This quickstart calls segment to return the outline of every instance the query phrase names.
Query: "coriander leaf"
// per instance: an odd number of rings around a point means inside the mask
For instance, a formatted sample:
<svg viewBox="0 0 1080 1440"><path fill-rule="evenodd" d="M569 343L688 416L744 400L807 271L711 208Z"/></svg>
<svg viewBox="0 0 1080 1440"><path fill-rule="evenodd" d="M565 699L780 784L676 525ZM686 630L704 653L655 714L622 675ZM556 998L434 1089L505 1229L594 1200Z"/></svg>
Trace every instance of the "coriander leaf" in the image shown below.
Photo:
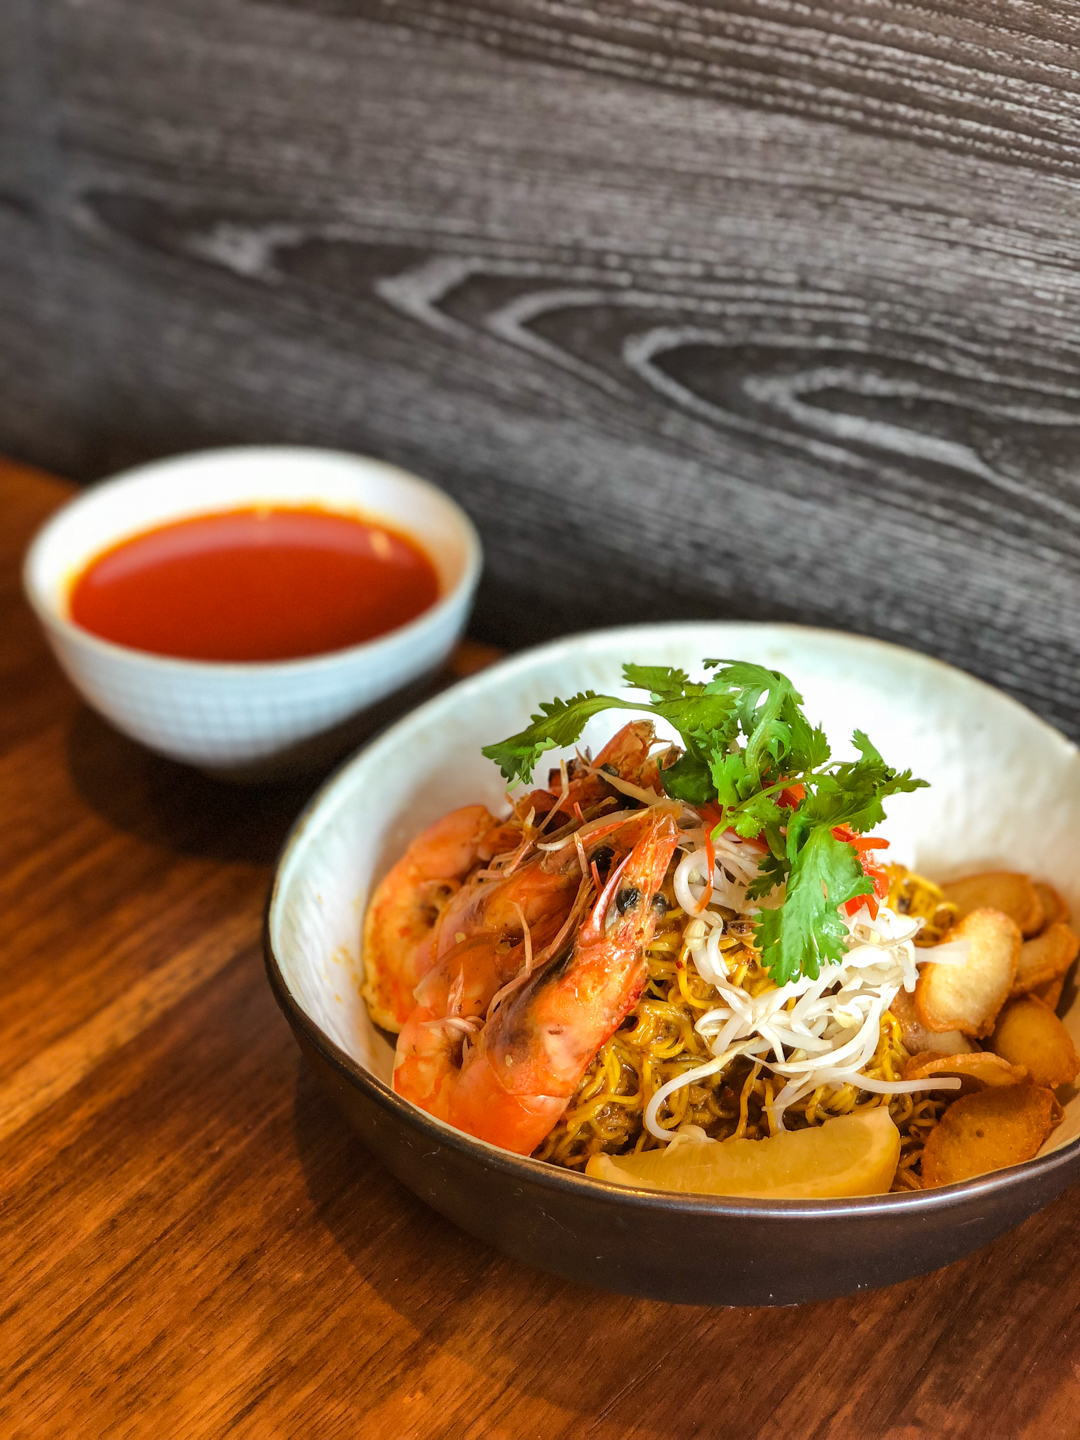
<svg viewBox="0 0 1080 1440"><path fill-rule="evenodd" d="M764 837L768 845L771 858L783 862L785 876L787 871L786 836L779 823L769 823L764 826Z"/></svg>
<svg viewBox="0 0 1080 1440"><path fill-rule="evenodd" d="M656 699L679 699L688 693L691 683L686 672L670 667L626 664L622 667L626 684L646 690ZM699 693L703 688L699 683L692 687Z"/></svg>
<svg viewBox="0 0 1080 1440"><path fill-rule="evenodd" d="M854 746L860 753L862 761L884 767L884 762L882 757L869 739L865 732L855 728L852 738Z"/></svg>
<svg viewBox="0 0 1080 1440"><path fill-rule="evenodd" d="M672 765L660 770L660 779L666 793L673 798L681 800L691 805L700 806L710 802L715 793L708 765L696 755L688 751Z"/></svg>
<svg viewBox="0 0 1080 1440"><path fill-rule="evenodd" d="M864 733L856 730L852 739L860 754L859 761L837 763L830 774L814 776L813 791L809 793L801 810L811 820L835 825L845 824L860 833L869 832L885 818L882 801L893 794L912 791L926 785L925 781L913 779L910 770L897 774L890 769Z"/></svg>
<svg viewBox="0 0 1080 1440"><path fill-rule="evenodd" d="M853 846L833 837L830 826L800 824L801 815L788 826L789 871L784 902L780 909L761 911L755 936L762 952L761 963L779 986L802 974L817 979L822 963L837 963L844 957L849 930L838 910L849 898L872 891L872 881L864 874Z"/></svg>
<svg viewBox="0 0 1080 1440"><path fill-rule="evenodd" d="M749 901L763 899L785 882L788 874L789 868L786 856L770 853L761 862L758 873L747 889L746 896Z"/></svg>
<svg viewBox="0 0 1080 1440"><path fill-rule="evenodd" d="M759 792L748 798L731 818L732 825L738 835L744 838L755 838L765 829L775 826L775 832L779 836L780 826L786 822L790 812L779 805L774 795Z"/></svg>
<svg viewBox="0 0 1080 1440"><path fill-rule="evenodd" d="M517 778L527 783L541 754L548 750L571 745L579 738L586 723L594 715L610 708L630 709L640 711L643 707L638 703L585 691L566 701L558 699L540 704L540 713L531 717L531 726L501 742L483 747L481 753L499 765L505 779L512 784Z"/></svg>
<svg viewBox="0 0 1080 1440"><path fill-rule="evenodd" d="M805 763L804 768L808 770L816 769L824 764L830 759L831 749L823 728L806 726L809 732L806 740Z"/></svg>
<svg viewBox="0 0 1080 1440"><path fill-rule="evenodd" d="M910 793L919 788L927 787L928 781L913 778L911 771L907 770L880 783L872 796L866 799L862 806L858 806L852 796L846 817L842 822L858 833L866 834L885 820L885 813L882 801L897 793Z"/></svg>
<svg viewBox="0 0 1080 1440"><path fill-rule="evenodd" d="M683 697L657 700L645 707L670 722L680 733L688 749L710 748L717 744L723 744L729 733L734 739L734 702L732 697L690 693Z"/></svg>
<svg viewBox="0 0 1080 1440"><path fill-rule="evenodd" d="M709 765L717 799L723 807L736 807L753 788L753 781L748 772L742 751L735 750L713 757Z"/></svg>
<svg viewBox="0 0 1080 1440"><path fill-rule="evenodd" d="M738 728L733 697L725 694L711 695L703 683L691 681L685 671L668 667L627 664L623 667L626 683L649 690L650 702L645 708L672 724L679 733L687 754L699 762L706 763L716 747L734 741ZM695 773L692 782L689 773L691 768L688 764L673 781L681 788L677 797L701 805L712 799L699 773L700 765L694 767Z"/></svg>
<svg viewBox="0 0 1080 1440"><path fill-rule="evenodd" d="M810 725L801 709L802 697L787 676L750 662L707 660L705 665L718 671L705 689L719 693L735 693L737 718L747 741L745 753L748 771L760 785L783 772L798 773L817 767L828 758L829 750L823 731Z"/></svg>

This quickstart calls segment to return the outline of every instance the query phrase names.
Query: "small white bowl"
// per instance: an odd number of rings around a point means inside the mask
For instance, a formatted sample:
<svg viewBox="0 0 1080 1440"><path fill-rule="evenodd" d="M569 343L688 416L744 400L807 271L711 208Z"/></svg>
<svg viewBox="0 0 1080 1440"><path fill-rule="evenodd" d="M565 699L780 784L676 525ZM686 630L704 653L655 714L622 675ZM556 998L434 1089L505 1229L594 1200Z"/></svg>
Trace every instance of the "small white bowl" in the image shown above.
<svg viewBox="0 0 1080 1440"><path fill-rule="evenodd" d="M340 452L292 447L240 447L188 454L139 467L92 488L58 511L35 537L25 560L23 586L60 664L85 699L120 730L162 755L211 770L253 776L323 758L321 739L335 735L349 719L443 662L465 627L482 564L480 541L465 511L435 486L389 464ZM289 661L236 663L166 657L109 642L72 623L68 601L72 582L95 556L128 537L182 517L266 503L284 505L317 504L334 511L377 519L414 537L433 561L440 584L440 600L412 621L376 639L336 651Z"/></svg>

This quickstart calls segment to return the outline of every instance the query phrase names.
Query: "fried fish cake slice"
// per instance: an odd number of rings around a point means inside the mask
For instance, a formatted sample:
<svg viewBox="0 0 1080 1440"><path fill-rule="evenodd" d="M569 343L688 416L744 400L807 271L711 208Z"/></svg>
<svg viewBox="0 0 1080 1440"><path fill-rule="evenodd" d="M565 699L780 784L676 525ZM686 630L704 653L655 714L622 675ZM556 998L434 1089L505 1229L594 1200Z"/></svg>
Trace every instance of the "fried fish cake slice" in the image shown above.
<svg viewBox="0 0 1080 1440"><path fill-rule="evenodd" d="M1071 917L1068 904L1056 889L1047 882L1034 881L1033 885L1043 907L1044 916L1043 929L1056 923L1068 924Z"/></svg>
<svg viewBox="0 0 1080 1440"><path fill-rule="evenodd" d="M914 1006L919 1022L929 1030L939 1033L955 1029L968 1036L983 1037L991 1032L998 1013L1011 991L1015 977L1022 940L1019 929L1011 918L997 910L981 909L969 913L951 933L950 941L967 940L969 949L963 964L929 963L923 966L915 990Z"/></svg>
<svg viewBox="0 0 1080 1440"><path fill-rule="evenodd" d="M1034 987L1030 993L1040 999L1052 1010L1056 1012L1065 985L1065 975L1060 975L1054 979Z"/></svg>
<svg viewBox="0 0 1080 1440"><path fill-rule="evenodd" d="M1068 925L1058 922L1051 925L1040 934L1022 944L1012 990L1013 995L1024 994L1066 973L1080 949L1080 940Z"/></svg>
<svg viewBox="0 0 1080 1440"><path fill-rule="evenodd" d="M961 1094L983 1088L1024 1083L1030 1078L1026 1065L1014 1063L991 1051L978 1051L950 1056L938 1055L928 1051L913 1057L904 1068L904 1080L913 1080L956 1076L962 1083Z"/></svg>
<svg viewBox="0 0 1080 1440"><path fill-rule="evenodd" d="M1051 1088L1072 1082L1080 1072L1080 1061L1068 1031L1052 1009L1034 995L1027 995L1009 1002L999 1016L991 1043L994 1051L1012 1064L1026 1067L1035 1085Z"/></svg>
<svg viewBox="0 0 1080 1440"><path fill-rule="evenodd" d="M945 1186L1033 1158L1061 1118L1063 1113L1051 1090L1029 1084L988 1087L955 1100L928 1136L922 1156L922 1179L925 1187Z"/></svg>
<svg viewBox="0 0 1080 1440"><path fill-rule="evenodd" d="M943 885L942 889L945 899L957 905L960 920L976 910L987 909L999 910L1013 919L1025 937L1035 935L1045 923L1043 905L1033 882L1024 873L1000 871L974 874Z"/></svg>
<svg viewBox="0 0 1080 1440"><path fill-rule="evenodd" d="M931 1031L921 1024L916 1013L913 995L901 988L887 1007L900 1026L902 1043L910 1055L915 1056L928 1052L944 1056L968 1054L976 1048L969 1039L958 1030L939 1032Z"/></svg>

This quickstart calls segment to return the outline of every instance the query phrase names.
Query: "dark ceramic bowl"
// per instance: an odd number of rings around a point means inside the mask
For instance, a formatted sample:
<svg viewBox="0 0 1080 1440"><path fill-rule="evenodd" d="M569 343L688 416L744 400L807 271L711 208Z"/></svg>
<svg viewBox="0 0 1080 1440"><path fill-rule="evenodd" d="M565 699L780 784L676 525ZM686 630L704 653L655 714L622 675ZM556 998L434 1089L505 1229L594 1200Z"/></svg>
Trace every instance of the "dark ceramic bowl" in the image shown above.
<svg viewBox="0 0 1080 1440"><path fill-rule="evenodd" d="M822 1299L909 1278L964 1256L1037 1211L1080 1174L1080 1097L1072 1100L1047 1152L1022 1165L950 1187L913 1193L826 1201L766 1201L668 1195L613 1185L499 1150L433 1119L391 1092L392 1049L371 1023L359 995L359 932L367 895L415 832L455 805L479 801L498 807L503 784L478 747L520 728L539 701L585 688L614 690L624 659L694 668L706 654L755 659L788 672L803 691L808 712L838 741L858 723L886 755L932 780L932 788L892 802L887 829L898 857L939 878L980 868L1022 868L1050 881L1076 906L1080 856L1080 756L1075 747L1019 705L958 671L904 650L851 636L786 626L676 623L578 636L523 654L461 684L408 716L347 763L321 790L297 823L281 857L267 909L266 952L271 986L312 1068L367 1145L400 1181L462 1228L505 1253L568 1277L632 1295L689 1303L785 1304ZM1080 1043L1080 1005L1065 1020ZM602 717L591 742L611 730Z"/></svg>

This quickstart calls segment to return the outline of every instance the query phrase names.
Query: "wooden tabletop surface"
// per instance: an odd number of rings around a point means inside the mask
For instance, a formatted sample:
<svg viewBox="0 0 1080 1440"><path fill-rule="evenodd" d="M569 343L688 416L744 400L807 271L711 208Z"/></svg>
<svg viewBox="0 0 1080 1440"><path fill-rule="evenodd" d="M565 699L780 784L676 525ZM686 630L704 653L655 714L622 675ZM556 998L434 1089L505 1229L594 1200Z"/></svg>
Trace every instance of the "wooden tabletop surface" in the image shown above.
<svg viewBox="0 0 1080 1440"><path fill-rule="evenodd" d="M83 707L54 665L18 592L18 563L31 532L71 491L59 480L3 465L3 715L0 750L4 858L0 1099L3 1198L0 1435L71 1440L376 1437L391 1440L588 1437L726 1440L937 1440L1075 1440L1080 1433L1080 1185L986 1250L933 1275L886 1290L802 1308L714 1310L626 1300L523 1268L459 1232L402 1188L370 1158L308 1076L264 978L259 922L276 850L314 783L234 790L140 750Z"/></svg>

